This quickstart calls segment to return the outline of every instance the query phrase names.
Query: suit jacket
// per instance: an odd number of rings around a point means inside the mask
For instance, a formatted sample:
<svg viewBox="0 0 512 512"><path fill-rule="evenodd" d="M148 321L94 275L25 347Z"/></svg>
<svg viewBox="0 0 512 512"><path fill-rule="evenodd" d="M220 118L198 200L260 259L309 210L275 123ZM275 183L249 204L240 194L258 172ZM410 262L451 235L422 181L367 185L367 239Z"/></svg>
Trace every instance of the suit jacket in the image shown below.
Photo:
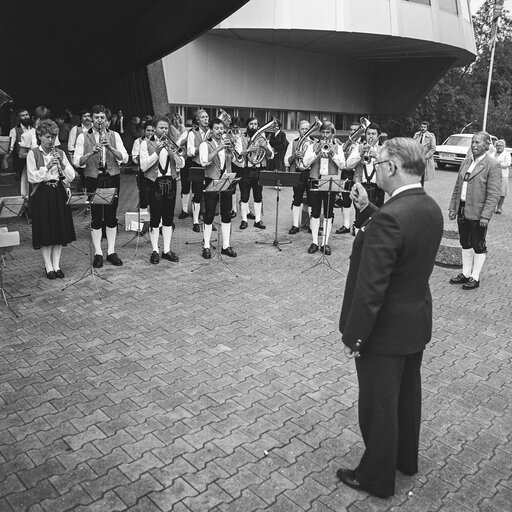
<svg viewBox="0 0 512 512"><path fill-rule="evenodd" d="M466 218L470 220L490 219L494 213L501 194L502 175L499 163L487 154L476 166L472 172L468 180L464 213ZM449 209L451 211L458 212L460 201L461 191L465 173L470 166L473 158L469 156L461 164L452 194Z"/></svg>
<svg viewBox="0 0 512 512"><path fill-rule="evenodd" d="M346 284L339 326L344 344L355 351L366 351L384 355L404 355L422 351L432 336L432 304L429 281L443 232L443 216L437 203L421 188L406 190L391 198L379 209L370 203L361 214L366 217L354 241Z"/></svg>
<svg viewBox="0 0 512 512"><path fill-rule="evenodd" d="M419 131L414 134L414 139L418 140L422 146L424 150L426 160L425 175L425 180L432 179L435 174L435 163L433 158L436 148L436 139L434 134L428 131L424 135L422 144L420 141L422 133L423 132Z"/></svg>

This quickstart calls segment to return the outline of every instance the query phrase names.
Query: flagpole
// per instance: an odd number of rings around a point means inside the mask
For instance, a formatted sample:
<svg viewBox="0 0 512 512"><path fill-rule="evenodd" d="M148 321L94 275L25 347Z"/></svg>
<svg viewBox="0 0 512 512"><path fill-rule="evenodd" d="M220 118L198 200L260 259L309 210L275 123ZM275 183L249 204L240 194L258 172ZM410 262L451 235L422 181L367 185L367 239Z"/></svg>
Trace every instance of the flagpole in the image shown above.
<svg viewBox="0 0 512 512"><path fill-rule="evenodd" d="M483 131L486 131L488 111L490 92L492 77L494 61L496 43L497 37L494 37L491 53L491 55L489 71L487 87L485 102L484 112L483 125Z"/></svg>

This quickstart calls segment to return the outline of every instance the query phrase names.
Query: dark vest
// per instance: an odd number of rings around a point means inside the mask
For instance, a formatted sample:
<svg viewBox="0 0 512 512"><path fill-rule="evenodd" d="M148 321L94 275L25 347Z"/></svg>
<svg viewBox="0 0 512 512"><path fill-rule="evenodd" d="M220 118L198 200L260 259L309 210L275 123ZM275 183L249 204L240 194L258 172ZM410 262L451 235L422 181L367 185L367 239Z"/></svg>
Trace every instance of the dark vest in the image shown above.
<svg viewBox="0 0 512 512"><path fill-rule="evenodd" d="M320 179L320 170L321 158L315 160L312 164L310 170L310 177L313 179ZM331 158L329 158L328 167L328 175L337 175L339 172L339 168ZM314 143L314 148L316 152L323 143L324 142L318 141ZM334 144L334 139L333 142Z"/></svg>
<svg viewBox="0 0 512 512"><path fill-rule="evenodd" d="M95 153L86 163L85 170L85 176L95 178L97 178L99 171L99 154ZM120 173L119 165L113 154L109 150L105 151L106 161L106 168L109 175L116 175ZM92 152L96 144L92 127L89 131L83 132L84 138L84 154ZM107 129L107 134L111 146L116 149L116 141L115 132Z"/></svg>
<svg viewBox="0 0 512 512"><path fill-rule="evenodd" d="M34 152L33 153L35 161L36 167L38 169L45 166L44 158L42 153L38 146L30 151ZM32 184L32 190L31 195L33 195L37 189L39 185L39 183L36 183ZM60 155L62 157L64 156L64 152L60 149L59 148L55 148L56 150Z"/></svg>
<svg viewBox="0 0 512 512"><path fill-rule="evenodd" d="M144 173L145 177L154 182L158 178L159 160L158 158L157 161L148 169ZM169 154L169 164L168 171L167 175L169 175L174 179L176 179L178 175L177 173L175 160L173 156ZM156 152L156 142L153 136L150 140L146 140L148 153L150 157L152 155ZM141 144L145 142L143 141Z"/></svg>
<svg viewBox="0 0 512 512"><path fill-rule="evenodd" d="M203 141L201 134L201 130L202 129L198 128L191 131L194 135L194 144L197 151L196 155L192 158L195 163L199 166L201 166L198 149L200 145Z"/></svg>
<svg viewBox="0 0 512 512"><path fill-rule="evenodd" d="M221 168L219 155L216 154L209 165L205 167L205 177L213 179L219 179L223 173L223 171ZM231 158L229 154L225 151L226 155L225 160L225 171L229 173L231 170ZM206 141L208 148L208 152L212 151L216 149L214 142L210 139Z"/></svg>

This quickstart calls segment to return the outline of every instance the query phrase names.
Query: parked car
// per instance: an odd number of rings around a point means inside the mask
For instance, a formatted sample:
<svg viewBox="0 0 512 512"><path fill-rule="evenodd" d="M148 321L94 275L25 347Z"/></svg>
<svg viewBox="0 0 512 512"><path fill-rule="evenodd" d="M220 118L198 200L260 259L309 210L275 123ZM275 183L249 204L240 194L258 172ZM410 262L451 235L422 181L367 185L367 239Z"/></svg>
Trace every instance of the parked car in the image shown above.
<svg viewBox="0 0 512 512"><path fill-rule="evenodd" d="M443 169L447 165L451 165L459 167L470 150L473 134L467 133L451 134L441 145L437 145L434 155L434 160L438 168ZM497 139L495 136L491 136L493 145Z"/></svg>

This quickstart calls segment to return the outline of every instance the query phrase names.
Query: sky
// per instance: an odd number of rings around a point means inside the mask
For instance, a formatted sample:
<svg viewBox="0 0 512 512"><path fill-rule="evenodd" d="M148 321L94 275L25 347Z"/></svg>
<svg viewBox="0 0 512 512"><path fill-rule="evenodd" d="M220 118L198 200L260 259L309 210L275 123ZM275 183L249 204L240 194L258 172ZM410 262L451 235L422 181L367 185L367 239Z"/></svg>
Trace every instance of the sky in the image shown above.
<svg viewBox="0 0 512 512"><path fill-rule="evenodd" d="M471 14L475 14L478 9L482 4L485 0L470 0L471 10ZM505 0L504 5L504 6L507 10L512 11L512 0Z"/></svg>

